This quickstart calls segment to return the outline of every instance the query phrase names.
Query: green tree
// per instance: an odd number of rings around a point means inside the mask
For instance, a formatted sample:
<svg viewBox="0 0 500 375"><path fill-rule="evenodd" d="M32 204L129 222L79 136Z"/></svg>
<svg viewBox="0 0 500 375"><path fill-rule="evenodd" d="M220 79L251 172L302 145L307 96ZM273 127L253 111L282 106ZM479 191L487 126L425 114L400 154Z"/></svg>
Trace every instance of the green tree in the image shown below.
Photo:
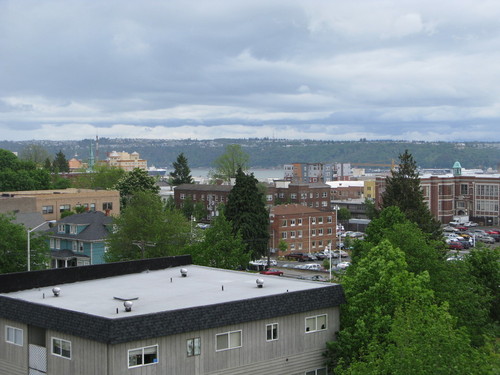
<svg viewBox="0 0 500 375"><path fill-rule="evenodd" d="M52 161L53 168L55 172L69 172L69 165L67 159L61 149L56 155L53 162Z"/></svg>
<svg viewBox="0 0 500 375"><path fill-rule="evenodd" d="M236 182L228 196L228 201L225 207L225 214L228 220L231 221L233 228L233 233L241 233L243 239L247 246L247 250L251 255L254 260L267 254L267 250L269 237L268 227L269 221L269 214L264 202L264 197L257 187L258 181L252 174L247 175L239 168L236 177Z"/></svg>
<svg viewBox="0 0 500 375"><path fill-rule="evenodd" d="M393 206L398 206L408 219L418 224L422 231L429 234L434 239L441 239L442 233L439 221L435 219L424 200L423 193L420 184L420 180L416 163L411 154L407 150L399 156L400 161L397 169L391 171L391 176L386 177L386 188L382 195L382 208Z"/></svg>
<svg viewBox="0 0 500 375"><path fill-rule="evenodd" d="M358 375L373 374L414 375L428 374L439 375L473 375L494 374L494 368L491 359L483 352L471 346L469 338L465 330L456 327L456 319L448 312L447 304L437 305L425 300L411 300L405 305L397 308L390 331L387 335L388 345L380 345L377 341L373 341L369 346L367 353L358 361L354 362L344 374Z"/></svg>
<svg viewBox="0 0 500 375"><path fill-rule="evenodd" d="M211 226L204 231L205 233L203 240L189 247L188 251L191 253L194 264L212 267L228 269L240 269L246 266L251 259L249 255L246 251L246 247L240 234L234 234L232 231L232 224L225 218L223 211L211 222Z"/></svg>
<svg viewBox="0 0 500 375"><path fill-rule="evenodd" d="M208 210L203 202L196 202L194 205L193 211L193 215L197 221L201 220L206 219L209 213Z"/></svg>
<svg viewBox="0 0 500 375"><path fill-rule="evenodd" d="M130 172L126 173L117 183L114 188L120 191L121 206L125 207L132 196L138 192L142 191L147 192L152 192L158 194L160 189L156 182L155 178L148 175L148 172L142 169L136 168Z"/></svg>
<svg viewBox="0 0 500 375"><path fill-rule="evenodd" d="M214 161L215 171L211 173L213 179L220 179L224 181L229 182L232 178L236 178L238 170L240 169L244 172L248 170L249 155L243 151L240 145L236 144L230 144L225 147L225 152Z"/></svg>
<svg viewBox="0 0 500 375"><path fill-rule="evenodd" d="M328 343L326 357L331 369L338 365L342 368L346 368L353 362L359 361L368 350L371 343L376 340L380 345L387 345L387 334L390 330L396 310L406 302L417 298L421 300L432 297L432 292L428 288L428 274L416 275L407 271L407 266L404 253L397 248L393 247L389 241L384 240L377 246L372 249L349 268L343 278L342 282L348 303L341 308L341 329L337 336L337 341Z"/></svg>
<svg viewBox="0 0 500 375"><path fill-rule="evenodd" d="M46 159L49 158L49 154L47 150L43 146L35 144L29 144L24 147L20 152L19 157L22 160L31 162L39 166L43 166Z"/></svg>
<svg viewBox="0 0 500 375"><path fill-rule="evenodd" d="M32 270L45 269L48 261L49 250L47 242L42 235L37 232L32 232L28 234L26 229L23 225L12 223L13 217L2 214L0 214L0 273L22 272L27 270L27 235L30 235L30 264Z"/></svg>
<svg viewBox="0 0 500 375"><path fill-rule="evenodd" d="M191 175L191 171L188 165L188 161L184 154L180 153L177 158L175 162L173 162L174 171L170 172L170 185L177 186L183 184L190 184L195 183Z"/></svg>
<svg viewBox="0 0 500 375"><path fill-rule="evenodd" d="M0 171L11 170L15 170L19 168L20 161L16 155L10 151L4 149L0 149Z"/></svg>
<svg viewBox="0 0 500 375"><path fill-rule="evenodd" d="M99 189L114 189L118 182L123 178L126 173L123 169L116 167L112 167L105 165L97 164L99 165L95 165L93 171L89 173L83 173L78 176L73 184L76 188Z"/></svg>
<svg viewBox="0 0 500 375"><path fill-rule="evenodd" d="M105 254L105 260L109 262L178 255L190 239L190 225L179 210L166 210L161 199L156 193L149 191L135 191L128 204L123 210L120 216L113 220L114 231L108 236L107 242L110 250Z"/></svg>
<svg viewBox="0 0 500 375"><path fill-rule="evenodd" d="M342 207L338 210L337 215L337 219L340 221L348 221L351 217L351 213L347 208L343 207Z"/></svg>
<svg viewBox="0 0 500 375"><path fill-rule="evenodd" d="M365 198L364 202L366 217L367 215L368 219L372 220L376 218L378 214L378 212L375 206L375 203L373 199Z"/></svg>

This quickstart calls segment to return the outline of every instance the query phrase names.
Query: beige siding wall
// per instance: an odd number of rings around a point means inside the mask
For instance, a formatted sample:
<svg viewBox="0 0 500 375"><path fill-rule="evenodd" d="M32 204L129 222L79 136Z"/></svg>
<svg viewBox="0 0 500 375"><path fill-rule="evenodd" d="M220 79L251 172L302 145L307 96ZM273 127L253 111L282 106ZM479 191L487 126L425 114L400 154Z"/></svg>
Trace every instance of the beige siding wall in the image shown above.
<svg viewBox="0 0 500 375"><path fill-rule="evenodd" d="M28 362L27 325L4 319L0 319L0 374L17 375L23 375L27 374ZM23 346L14 345L6 342L6 326L18 328L23 330Z"/></svg>

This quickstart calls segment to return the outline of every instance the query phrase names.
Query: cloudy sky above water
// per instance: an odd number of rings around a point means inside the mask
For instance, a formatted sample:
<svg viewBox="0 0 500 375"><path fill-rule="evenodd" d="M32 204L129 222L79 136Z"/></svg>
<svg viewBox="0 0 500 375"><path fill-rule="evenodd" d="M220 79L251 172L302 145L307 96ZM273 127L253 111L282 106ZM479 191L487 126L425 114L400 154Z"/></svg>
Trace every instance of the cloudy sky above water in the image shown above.
<svg viewBox="0 0 500 375"><path fill-rule="evenodd" d="M0 0L0 140L50 139L57 140L103 137L196 139L265 137L345 140L372 139L470 141L500 141L500 0L386 0L300 0L228 0L210 1L111 0L103 1L73 0Z"/></svg>

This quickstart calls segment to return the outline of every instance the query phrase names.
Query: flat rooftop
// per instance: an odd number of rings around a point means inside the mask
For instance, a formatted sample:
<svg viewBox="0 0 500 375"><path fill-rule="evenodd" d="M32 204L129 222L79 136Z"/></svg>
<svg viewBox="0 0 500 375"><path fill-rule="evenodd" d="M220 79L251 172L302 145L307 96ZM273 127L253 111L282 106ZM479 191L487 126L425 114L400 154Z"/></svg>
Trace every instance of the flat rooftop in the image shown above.
<svg viewBox="0 0 500 375"><path fill-rule="evenodd" d="M270 275L264 275L242 271L232 271L192 265L186 265L155 270L63 284L57 284L13 292L0 294L2 296L55 308L73 311L109 319L114 319L205 306L283 294L331 287L332 283L325 283L294 279ZM131 300L133 304L131 312L125 312L123 300ZM61 288L60 297L55 297L52 290L55 286ZM263 287L258 289L256 281L260 277L264 282ZM181 277L181 267L187 269L187 277Z"/></svg>

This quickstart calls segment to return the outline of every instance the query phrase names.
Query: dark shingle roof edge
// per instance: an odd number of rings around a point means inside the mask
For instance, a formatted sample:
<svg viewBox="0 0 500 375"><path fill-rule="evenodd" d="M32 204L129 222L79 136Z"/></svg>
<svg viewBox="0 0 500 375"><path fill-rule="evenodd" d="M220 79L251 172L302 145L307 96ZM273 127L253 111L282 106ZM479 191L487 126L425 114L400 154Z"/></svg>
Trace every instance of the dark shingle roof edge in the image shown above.
<svg viewBox="0 0 500 375"><path fill-rule="evenodd" d="M346 302L341 284L333 284L320 288L230 302L128 317L125 312L120 312L124 317L113 319L106 318L29 302L0 295L0 316L12 320L81 337L100 342L114 344L212 328L287 315L338 306Z"/></svg>

